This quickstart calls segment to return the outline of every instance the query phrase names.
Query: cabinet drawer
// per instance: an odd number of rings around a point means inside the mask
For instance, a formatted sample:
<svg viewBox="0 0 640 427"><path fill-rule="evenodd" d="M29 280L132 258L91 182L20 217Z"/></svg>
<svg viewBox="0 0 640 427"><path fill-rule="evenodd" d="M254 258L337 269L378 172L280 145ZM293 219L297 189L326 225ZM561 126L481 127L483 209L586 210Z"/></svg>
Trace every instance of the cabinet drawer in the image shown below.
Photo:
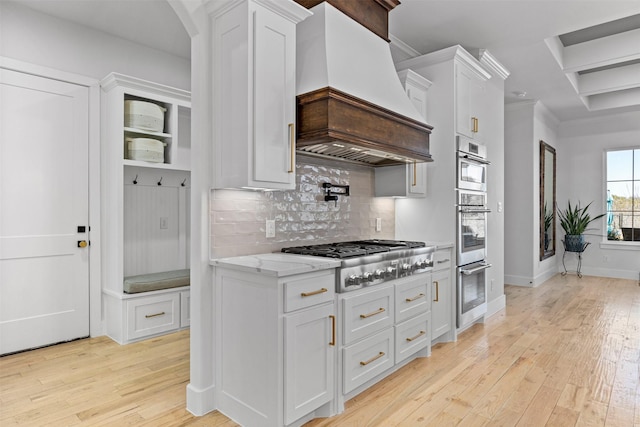
<svg viewBox="0 0 640 427"><path fill-rule="evenodd" d="M451 253L450 248L446 250L439 250L434 253L434 260L433 271L437 271L451 268Z"/></svg>
<svg viewBox="0 0 640 427"><path fill-rule="evenodd" d="M353 345L343 349L343 392L348 393L386 370L394 366L394 357L393 328L387 328L387 329L361 341Z"/></svg>
<svg viewBox="0 0 640 427"><path fill-rule="evenodd" d="M393 325L394 321L394 306L393 302L394 294L394 286L375 287L371 290L353 292L354 295L346 296L342 301L343 335L343 344L348 344L388 327Z"/></svg>
<svg viewBox="0 0 640 427"><path fill-rule="evenodd" d="M421 274L402 279L402 283L397 283L395 289L395 322L399 323L417 315L429 311L431 305L430 290L431 274Z"/></svg>
<svg viewBox="0 0 640 427"><path fill-rule="evenodd" d="M334 300L335 292L335 271L332 269L314 274L308 274L298 278L294 277L284 282L284 306L285 312L289 312Z"/></svg>
<svg viewBox="0 0 640 427"><path fill-rule="evenodd" d="M126 326L127 334L126 340L131 340L153 335L159 333L177 329L180 324L179 312L180 296L177 292L172 294L165 294L151 297L131 299L126 302L127 312Z"/></svg>
<svg viewBox="0 0 640 427"><path fill-rule="evenodd" d="M180 293L180 327L185 327L190 326L190 291L184 291Z"/></svg>
<svg viewBox="0 0 640 427"><path fill-rule="evenodd" d="M401 362L416 352L429 346L431 341L430 324L430 313L425 313L399 324L395 328L395 363Z"/></svg>

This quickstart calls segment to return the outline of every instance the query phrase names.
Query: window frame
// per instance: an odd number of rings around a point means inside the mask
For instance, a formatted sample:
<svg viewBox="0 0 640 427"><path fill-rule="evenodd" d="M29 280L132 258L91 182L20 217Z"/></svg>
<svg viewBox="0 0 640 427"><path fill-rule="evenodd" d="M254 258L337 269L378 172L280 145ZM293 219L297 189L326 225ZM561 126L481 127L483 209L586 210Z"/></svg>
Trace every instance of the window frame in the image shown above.
<svg viewBox="0 0 640 427"><path fill-rule="evenodd" d="M634 250L640 251L640 241L608 240L608 230L606 216L603 222L603 238L600 244L600 248L607 249ZM608 154L611 152L640 150L640 145L635 146L624 147L605 149L603 155L603 193L602 191L605 207L608 196L607 191L609 182L608 177ZM640 182L640 176L637 180L632 174L632 183ZM633 207L632 203L632 213L634 213Z"/></svg>

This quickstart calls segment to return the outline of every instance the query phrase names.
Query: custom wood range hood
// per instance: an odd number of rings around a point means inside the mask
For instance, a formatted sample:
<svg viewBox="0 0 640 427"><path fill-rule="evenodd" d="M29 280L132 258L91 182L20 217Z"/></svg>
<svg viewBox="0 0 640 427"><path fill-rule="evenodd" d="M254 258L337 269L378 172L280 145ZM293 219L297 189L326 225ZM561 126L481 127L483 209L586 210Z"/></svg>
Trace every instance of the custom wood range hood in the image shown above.
<svg viewBox="0 0 640 427"><path fill-rule="evenodd" d="M433 161L429 152L429 136L433 128L424 121L409 99L397 75L388 43L388 12L400 3L396 0L295 0L300 4L312 10L314 15L299 24L297 30L297 150L303 153L352 161L372 166L386 166L408 163Z"/></svg>

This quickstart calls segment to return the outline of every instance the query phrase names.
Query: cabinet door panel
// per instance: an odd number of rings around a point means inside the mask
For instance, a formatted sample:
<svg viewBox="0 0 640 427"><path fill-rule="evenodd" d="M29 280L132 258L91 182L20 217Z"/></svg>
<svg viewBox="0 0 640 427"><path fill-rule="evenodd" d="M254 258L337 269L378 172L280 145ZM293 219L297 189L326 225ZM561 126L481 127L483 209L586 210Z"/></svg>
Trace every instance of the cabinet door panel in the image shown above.
<svg viewBox="0 0 640 427"><path fill-rule="evenodd" d="M335 318L329 317L335 315L334 304L333 303L285 316L285 423L289 424L333 399L334 391L335 338L334 333Z"/></svg>
<svg viewBox="0 0 640 427"><path fill-rule="evenodd" d="M281 183L294 183L294 175L291 165L295 166L293 158L295 149L291 135L295 130L291 128L295 123L295 58L295 27L284 19L270 12L258 9L254 17L254 38L255 58L253 79L255 97L254 112L254 180Z"/></svg>
<svg viewBox="0 0 640 427"><path fill-rule="evenodd" d="M445 270L432 273L432 303L431 307L432 313L431 335L433 340L451 329L451 325L452 305L451 306L452 290L451 277L450 270Z"/></svg>

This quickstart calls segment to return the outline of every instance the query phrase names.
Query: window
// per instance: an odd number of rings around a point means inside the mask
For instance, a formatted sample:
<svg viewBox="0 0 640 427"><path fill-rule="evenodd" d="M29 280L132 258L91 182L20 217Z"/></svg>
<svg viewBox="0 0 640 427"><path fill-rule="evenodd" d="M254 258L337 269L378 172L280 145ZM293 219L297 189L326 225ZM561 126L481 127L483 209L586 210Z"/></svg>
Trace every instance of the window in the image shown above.
<svg viewBox="0 0 640 427"><path fill-rule="evenodd" d="M629 241L640 241L640 148L606 151L606 178L607 198L606 202L607 210L607 232L608 240Z"/></svg>

